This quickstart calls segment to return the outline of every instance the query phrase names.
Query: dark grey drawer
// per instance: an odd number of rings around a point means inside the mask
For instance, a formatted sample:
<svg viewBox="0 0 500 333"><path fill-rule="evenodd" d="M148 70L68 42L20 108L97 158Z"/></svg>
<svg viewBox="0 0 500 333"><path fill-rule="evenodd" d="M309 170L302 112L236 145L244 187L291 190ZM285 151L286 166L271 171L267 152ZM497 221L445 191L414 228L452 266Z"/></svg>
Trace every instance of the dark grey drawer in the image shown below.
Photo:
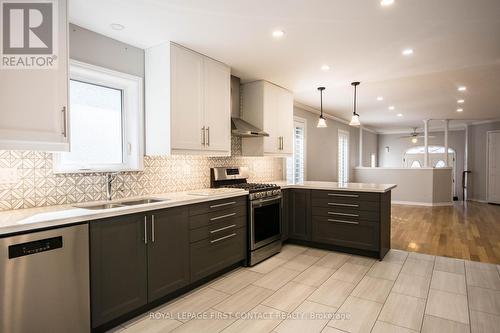
<svg viewBox="0 0 500 333"><path fill-rule="evenodd" d="M312 217L312 239L314 242L323 243L365 250L378 250L379 246L379 224L365 221L350 221L347 219L339 218L317 217Z"/></svg>
<svg viewBox="0 0 500 333"><path fill-rule="evenodd" d="M189 223L190 229L194 229L207 226L211 224L217 223L229 220L243 216L246 216L247 212L247 205L241 206L242 205L234 207L200 215L189 216Z"/></svg>
<svg viewBox="0 0 500 333"><path fill-rule="evenodd" d="M217 212L223 210L240 206L246 206L247 202L247 196L242 196L238 197L234 197L230 198L211 201L193 205L189 207L189 215L191 216L210 213L213 212Z"/></svg>
<svg viewBox="0 0 500 333"><path fill-rule="evenodd" d="M234 230L239 228L246 227L247 221L246 215L224 220L216 223L212 223L199 228L190 230L190 241L191 243L210 238L212 240L222 236L224 236L234 232Z"/></svg>
<svg viewBox="0 0 500 333"><path fill-rule="evenodd" d="M342 208L349 209L357 211L361 210L365 211L369 211L378 212L380 209L380 202L376 201L362 201L349 198L328 198L314 199L313 197L312 202L313 209L314 207L327 208Z"/></svg>
<svg viewBox="0 0 500 333"><path fill-rule="evenodd" d="M240 228L227 235L212 239L207 239L191 244L190 251L191 282L194 282L213 273L221 270L246 258L246 228Z"/></svg>
<svg viewBox="0 0 500 333"><path fill-rule="evenodd" d="M380 222L380 215L378 210L361 210L357 208L353 209L353 208L338 206L333 206L329 207L313 207L312 212L313 216L323 217L338 218L345 219L353 221L365 221Z"/></svg>
<svg viewBox="0 0 500 333"><path fill-rule="evenodd" d="M380 194L378 193L362 192L340 191L312 190L312 199L324 199L344 201L380 201Z"/></svg>

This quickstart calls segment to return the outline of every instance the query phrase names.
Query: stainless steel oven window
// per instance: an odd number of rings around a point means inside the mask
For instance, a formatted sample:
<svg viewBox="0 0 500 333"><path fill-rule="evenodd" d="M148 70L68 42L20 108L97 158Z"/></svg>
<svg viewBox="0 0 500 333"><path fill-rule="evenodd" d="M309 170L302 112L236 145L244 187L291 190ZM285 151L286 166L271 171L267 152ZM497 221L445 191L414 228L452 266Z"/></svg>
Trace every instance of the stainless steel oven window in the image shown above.
<svg viewBox="0 0 500 333"><path fill-rule="evenodd" d="M282 201L281 196L273 198L256 200L251 201L250 210L250 248L253 250L270 243L281 238L282 220Z"/></svg>

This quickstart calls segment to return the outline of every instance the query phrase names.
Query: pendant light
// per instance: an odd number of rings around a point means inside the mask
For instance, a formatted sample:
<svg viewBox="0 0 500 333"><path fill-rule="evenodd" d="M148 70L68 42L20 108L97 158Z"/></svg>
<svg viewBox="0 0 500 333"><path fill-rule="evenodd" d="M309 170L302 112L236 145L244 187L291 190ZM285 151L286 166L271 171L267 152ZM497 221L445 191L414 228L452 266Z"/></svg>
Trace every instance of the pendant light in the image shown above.
<svg viewBox="0 0 500 333"><path fill-rule="evenodd" d="M352 82L351 85L354 86L354 100L353 111L353 115L349 124L351 126L360 126L361 124L359 118L359 114L357 114L356 109L357 100L356 91L357 86L361 83L359 82Z"/></svg>
<svg viewBox="0 0 500 333"><path fill-rule="evenodd" d="M323 111L322 98L323 92L325 89L325 87L320 87L316 88L320 91L320 116L317 124L317 128L326 128L327 126L325 118L323 116Z"/></svg>

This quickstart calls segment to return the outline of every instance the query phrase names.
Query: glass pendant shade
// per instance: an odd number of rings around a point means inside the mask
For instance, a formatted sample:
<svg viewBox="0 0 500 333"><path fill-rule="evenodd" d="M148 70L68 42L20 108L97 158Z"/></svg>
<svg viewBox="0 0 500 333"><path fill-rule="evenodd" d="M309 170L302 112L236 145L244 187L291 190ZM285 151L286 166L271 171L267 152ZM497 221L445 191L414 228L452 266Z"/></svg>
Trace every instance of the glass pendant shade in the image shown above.
<svg viewBox="0 0 500 333"><path fill-rule="evenodd" d="M356 115L353 115L349 124L351 126L360 126L360 124L359 115L355 114Z"/></svg>
<svg viewBox="0 0 500 333"><path fill-rule="evenodd" d="M317 124L317 128L326 128L327 126L325 118L324 119L321 115L320 117Z"/></svg>

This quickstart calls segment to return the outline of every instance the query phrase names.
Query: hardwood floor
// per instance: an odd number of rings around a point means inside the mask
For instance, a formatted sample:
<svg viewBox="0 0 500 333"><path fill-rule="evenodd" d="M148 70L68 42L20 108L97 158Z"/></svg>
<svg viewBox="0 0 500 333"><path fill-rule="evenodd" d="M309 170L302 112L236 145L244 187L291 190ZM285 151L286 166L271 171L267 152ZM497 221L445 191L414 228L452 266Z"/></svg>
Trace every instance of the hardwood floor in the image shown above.
<svg viewBox="0 0 500 333"><path fill-rule="evenodd" d="M399 205L392 205L392 248L435 255L458 258L490 263L500 264L500 206L467 201L467 204L457 203L453 206L445 207L423 207Z"/></svg>

